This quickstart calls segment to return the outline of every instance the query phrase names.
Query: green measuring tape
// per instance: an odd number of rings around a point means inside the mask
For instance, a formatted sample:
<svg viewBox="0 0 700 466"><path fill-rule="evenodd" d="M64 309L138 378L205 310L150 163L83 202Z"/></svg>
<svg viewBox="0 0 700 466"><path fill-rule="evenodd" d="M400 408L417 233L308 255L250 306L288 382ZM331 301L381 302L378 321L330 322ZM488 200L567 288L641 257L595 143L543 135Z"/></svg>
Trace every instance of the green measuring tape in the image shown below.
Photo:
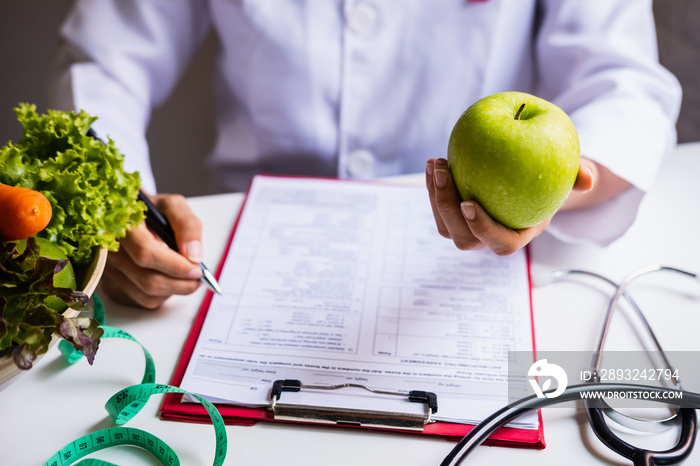
<svg viewBox="0 0 700 466"><path fill-rule="evenodd" d="M213 466L223 465L227 451L227 437L223 420L215 406L204 398L175 386L155 383L155 367L152 357L145 347L125 331L113 327L101 325L104 330L103 338L120 338L132 341L140 345L143 350L146 361L146 365L142 382L119 391L107 401L105 408L116 424L121 425L127 422L137 414L153 394L180 393L192 396L201 403L211 418L216 437L216 449ZM49 459L43 466L68 466L94 452L108 448L123 445L137 446L149 452L164 465L177 466L181 463L174 451L164 442L157 437L141 429L126 427L114 427L100 430L81 437L66 445ZM82 354L63 339L59 344L59 349L70 364L81 359ZM97 296L93 294L94 306L94 317L99 323L104 323L104 306ZM114 466L114 464L97 459L89 458L80 462L80 466Z"/></svg>
<svg viewBox="0 0 700 466"><path fill-rule="evenodd" d="M65 466L73 464L78 460L91 453L110 447L122 445L128 445L140 447L150 452L164 465L176 466L180 464L178 457L168 445L157 437L140 429L124 427L116 427L99 430L84 436L66 445L49 459L43 466ZM174 386L161 384L148 383L135 385L124 389L115 394L107 401L105 408L117 424L124 424L136 414L150 397L155 394L172 393L180 393L192 395L203 404L211 419L216 433L216 452L213 465L218 466L222 465L225 459L227 450L227 439L224 422L217 409L206 399ZM87 466L112 464L101 460L87 459L78 464Z"/></svg>

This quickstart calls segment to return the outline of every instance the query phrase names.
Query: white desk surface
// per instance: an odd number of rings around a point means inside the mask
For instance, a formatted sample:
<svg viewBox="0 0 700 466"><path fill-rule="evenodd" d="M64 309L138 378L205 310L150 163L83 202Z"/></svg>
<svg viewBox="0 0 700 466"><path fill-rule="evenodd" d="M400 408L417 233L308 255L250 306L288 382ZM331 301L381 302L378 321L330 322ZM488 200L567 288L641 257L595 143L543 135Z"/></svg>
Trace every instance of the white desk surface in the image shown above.
<svg viewBox="0 0 700 466"><path fill-rule="evenodd" d="M605 249L562 244L546 234L532 242L533 301L537 346L539 350L558 351L572 350L589 351L594 348L608 296L589 287L570 282L538 286L538 279L554 269L575 268L596 271L618 281L637 267L657 263L700 272L700 252L698 236L700 229L700 143L679 145L643 203L637 220L625 237ZM55 347L32 369L0 393L0 463L4 465L40 465L68 443L90 432L113 425L102 406L119 389L139 382L143 373L143 356L139 347L131 342L111 339L103 342L93 367L83 360L68 367ZM252 427L228 426L227 465L386 465L438 465L456 443L447 439L337 428L260 423ZM584 412L573 403L561 408L547 408L543 412L546 449L540 451L480 446L466 461L470 464L628 464L601 445L587 425ZM117 305L105 299L107 323L131 333L154 355L158 382L168 383L205 291L203 287L191 296L171 298L159 311L150 312ZM686 279L643 278L649 285L635 288L635 294L666 350L700 351L697 329L700 325L700 286ZM213 462L214 438L212 426L160 420L157 415L162 398L156 395L128 425L144 429L166 441L176 451L183 465L207 465ZM204 223L205 263L215 270L242 198L239 193L190 199L192 205ZM92 455L122 465L152 465L160 463L139 449L119 447ZM609 349L639 349L636 337L629 332L628 322L622 313L612 324ZM669 434L655 437L638 436L636 441L648 447L669 447ZM655 286L658 280L687 291L682 295L673 295ZM700 464L700 451L695 451L685 464Z"/></svg>

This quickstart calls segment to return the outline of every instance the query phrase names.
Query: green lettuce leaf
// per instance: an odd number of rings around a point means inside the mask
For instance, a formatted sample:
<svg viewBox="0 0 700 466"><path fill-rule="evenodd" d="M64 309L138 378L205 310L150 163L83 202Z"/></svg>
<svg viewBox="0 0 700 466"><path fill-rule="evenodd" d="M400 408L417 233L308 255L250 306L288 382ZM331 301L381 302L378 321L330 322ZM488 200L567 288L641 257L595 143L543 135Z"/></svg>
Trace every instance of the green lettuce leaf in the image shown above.
<svg viewBox="0 0 700 466"><path fill-rule="evenodd" d="M123 237L127 230L143 220L145 207L137 198L140 185L139 173L126 173L123 168L123 156L111 140L104 144L86 135L95 118L82 111L78 113L50 110L44 115L38 115L34 105L21 104L14 110L25 130L22 137L15 145L11 142L0 149L0 182L9 185L26 187L40 192L48 198L52 205L53 213L49 226L37 235L56 243L71 259L75 265L84 265L90 261L95 248L105 248L115 252L118 248L117 239Z"/></svg>

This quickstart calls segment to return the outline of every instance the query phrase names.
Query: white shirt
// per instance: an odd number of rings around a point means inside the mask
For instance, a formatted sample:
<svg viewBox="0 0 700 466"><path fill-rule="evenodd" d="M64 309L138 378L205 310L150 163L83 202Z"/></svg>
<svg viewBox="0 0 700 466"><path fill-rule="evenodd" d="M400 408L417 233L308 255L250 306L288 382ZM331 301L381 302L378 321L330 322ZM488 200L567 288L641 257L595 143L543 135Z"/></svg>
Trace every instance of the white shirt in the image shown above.
<svg viewBox="0 0 700 466"><path fill-rule="evenodd" d="M444 157L450 132L461 113L477 99L497 92L515 90L530 92L558 105L570 115L578 131L583 155L599 162L635 185L615 200L585 211L558 213L548 229L561 238L607 244L626 231L663 158L675 142L674 126L680 104L680 88L675 78L658 64L650 0L487 0L78 0L60 32L66 43L54 89L54 104L59 108L83 109L99 118L95 130L112 137L127 156L126 169L140 171L145 189L155 191L145 136L151 110L165 100L210 28L215 29L220 47L213 86L218 138L209 163L225 190L245 190L252 175L259 172L365 178L423 171L428 157Z"/></svg>

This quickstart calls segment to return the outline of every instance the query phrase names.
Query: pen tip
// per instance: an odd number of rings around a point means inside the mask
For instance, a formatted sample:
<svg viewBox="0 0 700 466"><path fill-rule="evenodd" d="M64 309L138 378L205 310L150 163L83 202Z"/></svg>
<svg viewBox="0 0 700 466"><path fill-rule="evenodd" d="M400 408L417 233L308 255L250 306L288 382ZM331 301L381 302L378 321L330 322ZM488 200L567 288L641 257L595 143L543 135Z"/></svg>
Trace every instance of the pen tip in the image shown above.
<svg viewBox="0 0 700 466"><path fill-rule="evenodd" d="M200 267L202 271L203 275L202 274L202 279L209 287L213 291L221 296L222 292L221 289L217 281L214 276L204 264L200 262Z"/></svg>

